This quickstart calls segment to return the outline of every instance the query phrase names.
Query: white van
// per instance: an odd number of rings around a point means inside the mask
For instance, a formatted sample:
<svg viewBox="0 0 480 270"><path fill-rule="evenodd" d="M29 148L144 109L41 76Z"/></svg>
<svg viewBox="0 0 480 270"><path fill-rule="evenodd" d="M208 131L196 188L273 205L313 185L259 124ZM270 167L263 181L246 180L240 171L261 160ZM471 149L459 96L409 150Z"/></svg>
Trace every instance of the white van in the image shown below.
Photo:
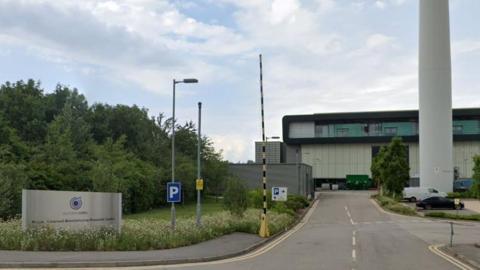
<svg viewBox="0 0 480 270"><path fill-rule="evenodd" d="M432 197L445 197L448 195L444 192L440 192L433 188L423 187L407 187L409 188L404 188L403 194L403 198L411 202L419 201Z"/></svg>

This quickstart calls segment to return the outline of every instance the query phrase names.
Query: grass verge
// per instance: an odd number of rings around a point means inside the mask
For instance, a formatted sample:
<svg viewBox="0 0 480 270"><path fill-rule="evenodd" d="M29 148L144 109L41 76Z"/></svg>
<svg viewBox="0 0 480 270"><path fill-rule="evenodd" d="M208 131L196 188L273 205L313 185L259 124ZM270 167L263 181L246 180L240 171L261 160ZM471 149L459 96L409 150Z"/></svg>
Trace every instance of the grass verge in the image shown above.
<svg viewBox="0 0 480 270"><path fill-rule="evenodd" d="M201 229L196 227L194 217L177 219L177 229L172 231L169 220L154 218L141 218L137 219L129 218L124 220L121 235L109 230L91 230L75 231L57 230L47 227L37 230L31 230L24 233L21 229L21 222L17 219L4 222L0 222L0 249L5 250L50 251L109 251L118 250L122 251L164 249L180 247L197 243L235 232L258 233L260 209L248 209L242 218L232 215L226 211L220 211L203 217ZM269 227L272 234L282 231L295 221L295 216L269 211Z"/></svg>
<svg viewBox="0 0 480 270"><path fill-rule="evenodd" d="M171 205L161 208L154 209L140 213L125 215L123 219L157 219L170 220L171 217L170 206ZM210 215L225 210L223 206L223 200L217 200L210 198L208 198L202 201L201 208L202 216ZM196 203L183 204L179 203L175 205L177 218L187 218L192 217L196 215Z"/></svg>
<svg viewBox="0 0 480 270"><path fill-rule="evenodd" d="M381 196L377 194L372 196L378 203L381 207L392 212L404 215L412 216L416 216L417 214L415 210L407 206L392 198L385 196Z"/></svg>
<svg viewBox="0 0 480 270"><path fill-rule="evenodd" d="M464 215L459 215L451 213L439 212L431 212L425 214L426 217L441 218L459 220L463 220L480 221L480 214Z"/></svg>

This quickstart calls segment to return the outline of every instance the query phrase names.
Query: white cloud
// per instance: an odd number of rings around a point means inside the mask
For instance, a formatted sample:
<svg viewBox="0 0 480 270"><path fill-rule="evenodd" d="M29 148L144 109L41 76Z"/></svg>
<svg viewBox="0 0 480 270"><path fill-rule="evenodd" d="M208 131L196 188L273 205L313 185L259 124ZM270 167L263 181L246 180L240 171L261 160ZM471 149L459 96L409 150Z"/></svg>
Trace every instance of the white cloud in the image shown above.
<svg viewBox="0 0 480 270"><path fill-rule="evenodd" d="M299 7L299 3L295 0L274 0L271 5L271 12L270 21L272 24L276 24L287 21L285 22L291 23L295 22L295 14L297 10Z"/></svg>
<svg viewBox="0 0 480 270"><path fill-rule="evenodd" d="M369 36L368 37L366 41L366 45L368 49L370 49L388 46L389 45L394 41L394 38L392 37L377 33Z"/></svg>
<svg viewBox="0 0 480 270"><path fill-rule="evenodd" d="M384 1L378 0L376 1L375 2L375 6L381 9L384 9L386 5Z"/></svg>
<svg viewBox="0 0 480 270"><path fill-rule="evenodd" d="M333 10L336 6L336 2L333 0L317 0L318 8L319 11L322 12L327 12Z"/></svg>
<svg viewBox="0 0 480 270"><path fill-rule="evenodd" d="M468 39L463 39L465 40L460 40L452 42L452 54L455 56L466 54L470 55L471 54L480 54L480 40Z"/></svg>
<svg viewBox="0 0 480 270"><path fill-rule="evenodd" d="M375 2L375 6L380 9L384 9L388 6L400 6L406 3L408 1L406 0L376 0Z"/></svg>
<svg viewBox="0 0 480 270"><path fill-rule="evenodd" d="M237 134L227 134L215 135L214 133L211 137L214 143L215 149L222 151L224 157L231 162L246 161L245 158L248 157L252 157L254 154L254 138L245 138L244 136Z"/></svg>

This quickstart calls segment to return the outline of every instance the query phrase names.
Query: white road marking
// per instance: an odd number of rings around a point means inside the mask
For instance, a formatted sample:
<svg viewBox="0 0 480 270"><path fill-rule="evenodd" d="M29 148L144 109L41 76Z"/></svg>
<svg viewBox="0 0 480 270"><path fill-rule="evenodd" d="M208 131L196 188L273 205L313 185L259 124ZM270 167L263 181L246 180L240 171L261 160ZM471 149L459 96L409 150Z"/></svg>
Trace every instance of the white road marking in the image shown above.
<svg viewBox="0 0 480 270"><path fill-rule="evenodd" d="M349 218L351 224L353 225L357 224L357 223L353 221L351 214L347 206L343 207L345 208L347 215Z"/></svg>
<svg viewBox="0 0 480 270"><path fill-rule="evenodd" d="M356 261L356 230L353 230L352 235L352 260L354 264Z"/></svg>

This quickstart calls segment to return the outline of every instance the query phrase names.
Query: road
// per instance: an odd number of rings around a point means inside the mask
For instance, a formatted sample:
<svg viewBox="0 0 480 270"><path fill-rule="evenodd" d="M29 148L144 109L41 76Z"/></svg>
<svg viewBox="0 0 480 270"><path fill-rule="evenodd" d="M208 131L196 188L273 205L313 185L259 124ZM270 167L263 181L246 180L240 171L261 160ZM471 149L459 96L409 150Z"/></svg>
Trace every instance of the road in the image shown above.
<svg viewBox="0 0 480 270"><path fill-rule="evenodd" d="M184 269L201 270L224 269L238 270L250 269L255 270L302 269L355 270L420 269L434 269L438 270L457 269L454 265L429 251L428 245L439 243L448 243L450 238L450 224L442 221L436 221L413 217L393 215L384 212L372 203L367 192L340 191L321 193L319 201L306 224L283 241L266 252L240 260L226 260L221 262L174 266L153 267L148 269ZM472 223L459 223L454 226L455 232L455 243L471 243L480 239L480 225Z"/></svg>

